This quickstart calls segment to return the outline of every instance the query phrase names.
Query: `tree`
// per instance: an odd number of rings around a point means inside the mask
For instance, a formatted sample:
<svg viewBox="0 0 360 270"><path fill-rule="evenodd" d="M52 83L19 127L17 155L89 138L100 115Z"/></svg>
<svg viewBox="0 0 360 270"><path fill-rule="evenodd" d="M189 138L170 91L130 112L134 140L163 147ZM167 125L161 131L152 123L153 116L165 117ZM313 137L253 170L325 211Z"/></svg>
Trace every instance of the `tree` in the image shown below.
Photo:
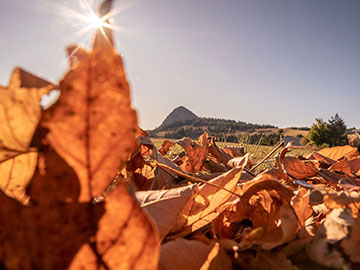
<svg viewBox="0 0 360 270"><path fill-rule="evenodd" d="M334 146L343 145L347 144L346 126L344 120L336 113L335 115L331 117L328 121L327 128L327 142L331 147Z"/></svg>
<svg viewBox="0 0 360 270"><path fill-rule="evenodd" d="M323 121L323 119L318 118L314 120L317 121L312 125L308 135L307 138L308 143L306 144L318 146L324 146L326 143L327 145L327 139L328 131L327 133L328 126L327 128L327 123Z"/></svg>

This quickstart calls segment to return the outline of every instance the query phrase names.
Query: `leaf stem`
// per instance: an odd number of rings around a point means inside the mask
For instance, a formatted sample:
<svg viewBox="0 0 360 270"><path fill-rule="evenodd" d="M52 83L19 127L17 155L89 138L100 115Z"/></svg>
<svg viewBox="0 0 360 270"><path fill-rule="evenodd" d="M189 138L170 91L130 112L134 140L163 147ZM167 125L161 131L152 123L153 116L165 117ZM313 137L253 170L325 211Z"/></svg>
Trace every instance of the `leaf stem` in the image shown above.
<svg viewBox="0 0 360 270"><path fill-rule="evenodd" d="M230 190L218 185L211 182L206 181L202 179L189 175L174 169L167 165L159 163L158 161L154 160L153 163L154 163L159 167L170 171L184 178L193 182L198 182L210 185L211 186L224 190L240 198L242 197L238 194Z"/></svg>
<svg viewBox="0 0 360 270"><path fill-rule="evenodd" d="M284 141L281 141L278 146L277 146L266 156L258 163L253 167L250 170L250 172L254 171L256 168L260 166L263 162L269 158L280 148L285 144Z"/></svg>

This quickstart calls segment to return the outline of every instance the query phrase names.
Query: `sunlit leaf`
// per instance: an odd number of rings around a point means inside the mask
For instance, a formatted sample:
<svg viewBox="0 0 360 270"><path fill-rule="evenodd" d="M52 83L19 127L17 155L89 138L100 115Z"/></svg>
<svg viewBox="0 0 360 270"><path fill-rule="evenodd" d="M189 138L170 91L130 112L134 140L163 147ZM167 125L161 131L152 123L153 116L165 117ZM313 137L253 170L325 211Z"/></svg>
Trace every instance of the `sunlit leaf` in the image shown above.
<svg viewBox="0 0 360 270"><path fill-rule="evenodd" d="M199 269L204 270L210 269L223 270L232 269L231 261L224 251L220 249L219 243L214 242L209 245L196 241L179 238L174 241L171 241L161 246L161 252L159 266L159 270L180 270L184 269L195 270Z"/></svg>
<svg viewBox="0 0 360 270"><path fill-rule="evenodd" d="M93 49L90 53L78 48L74 58L78 56L78 65L67 73L60 83L61 96L59 101L47 115L45 123L50 130L47 138L53 147L75 170L80 180L81 188L80 201L88 201L93 197L100 194L110 183L120 166L121 162L127 161L132 153L136 151L137 145L136 133L138 128L136 113L130 104L130 92L121 57L115 51L112 45L108 40L112 35L104 37L99 29L95 38Z"/></svg>

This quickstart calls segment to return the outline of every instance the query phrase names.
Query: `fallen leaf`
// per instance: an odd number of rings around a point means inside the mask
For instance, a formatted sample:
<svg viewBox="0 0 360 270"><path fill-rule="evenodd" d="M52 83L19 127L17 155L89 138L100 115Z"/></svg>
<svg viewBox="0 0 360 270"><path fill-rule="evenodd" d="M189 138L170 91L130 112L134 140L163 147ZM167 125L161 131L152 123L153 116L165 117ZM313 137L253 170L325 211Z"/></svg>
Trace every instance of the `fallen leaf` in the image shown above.
<svg viewBox="0 0 360 270"><path fill-rule="evenodd" d="M280 158L280 163L285 173L293 178L302 180L307 178L315 176L319 173L318 172L317 168L310 162L302 161L295 157L290 156L286 156L282 158Z"/></svg>
<svg viewBox="0 0 360 270"><path fill-rule="evenodd" d="M235 157L229 160L227 164L228 167L232 168L237 167L241 167L245 161L247 162L249 161L249 157L248 152L246 155L239 157ZM244 164L245 168L248 164Z"/></svg>
<svg viewBox="0 0 360 270"><path fill-rule="evenodd" d="M141 206L141 208L147 212L152 217L158 228L161 241L170 230L176 221L177 217L183 209L187 202L191 199L193 195L198 189L198 185L194 184L189 186L178 188L164 190L148 191L140 191L136 192L136 197Z"/></svg>
<svg viewBox="0 0 360 270"><path fill-rule="evenodd" d="M257 252L255 260L253 262L253 269L258 270L293 270L297 269L288 258L286 258L285 254L281 252L261 251Z"/></svg>
<svg viewBox="0 0 360 270"><path fill-rule="evenodd" d="M360 218L357 218L354 222L354 223L349 234L348 235L341 243L342 248L343 248L345 253L349 256L352 262L356 262L359 263L360 261Z"/></svg>
<svg viewBox="0 0 360 270"><path fill-rule="evenodd" d="M207 245L201 242L193 240L188 240L179 238L174 241L167 242L161 246L161 252L159 264L159 270L183 270L181 269L196 270L200 269L203 270L212 269L221 270L232 269L231 259L226 254L220 247L218 243L214 242L210 245Z"/></svg>
<svg viewBox="0 0 360 270"><path fill-rule="evenodd" d="M135 182L139 190L156 190L166 188L174 188L178 186L176 183L178 178L177 174L166 169L149 163L149 161L155 161L162 164L166 165L177 171L183 172L180 167L179 167L168 159L160 154L157 150L155 146L141 144L141 145L137 152L133 156L130 160L127 165L127 171L134 173ZM140 142L142 139L140 136Z"/></svg>
<svg viewBox="0 0 360 270"><path fill-rule="evenodd" d="M35 171L38 156L36 149L29 146L40 119L42 111L40 105L41 96L48 93L55 87L52 84L19 68L15 68L12 73L8 88L4 88L0 87L0 121L1 125L0 132L0 189L4 191L7 195L18 200L23 203L27 203L29 199L25 192L25 190Z"/></svg>
<svg viewBox="0 0 360 270"><path fill-rule="evenodd" d="M109 196L105 198L105 212L99 221L98 229L96 233L96 250L106 265L111 269L156 269L159 257L159 237L155 226L148 217L144 214L135 198L130 194L128 184L124 183L120 183L117 187Z"/></svg>
<svg viewBox="0 0 360 270"><path fill-rule="evenodd" d="M73 260L74 256L82 246L88 242L95 235L98 221L104 212L104 204L92 205L88 203L71 202L73 203L55 202L50 203L44 202L35 203L29 206L24 206L0 192L0 221L2 225L0 229L0 237L1 241L0 252L0 261L5 269L67 269ZM46 179L50 181L54 179Z"/></svg>
<svg viewBox="0 0 360 270"><path fill-rule="evenodd" d="M351 177L356 177L358 172L360 171L360 158L349 160L345 157L329 167L329 170L332 171L341 172L345 173Z"/></svg>
<svg viewBox="0 0 360 270"><path fill-rule="evenodd" d="M223 150L219 149L215 142L215 137L211 138L211 141L208 147L209 153L214 157L219 160L219 161L225 165L227 165L228 161L232 158L232 156L224 152Z"/></svg>
<svg viewBox="0 0 360 270"><path fill-rule="evenodd" d="M243 239L242 235L244 228L248 227L256 229L260 228L264 231L251 238L254 243L258 244L263 248L268 250L285 243L291 240L296 234L299 228L296 214L290 205L290 202L293 192L283 185L269 176L261 175L249 182L243 184L241 190L242 191L241 198L239 202L222 213L213 223L213 227L214 233L220 237L228 238L232 238L236 236L240 237L239 240Z"/></svg>
<svg viewBox="0 0 360 270"><path fill-rule="evenodd" d="M52 146L75 170L80 180L81 188L80 201L87 201L103 192L110 183L120 167L121 163L127 161L132 153L136 151L138 143L136 137L138 127L136 113L130 104L130 92L121 57L115 51L111 42L112 38L111 29L106 29L107 37L98 29L95 37L92 52L87 52L79 47L77 51L78 59L78 65L68 72L60 83L61 96L55 107L47 112L44 125L50 129L47 138Z"/></svg>
<svg viewBox="0 0 360 270"><path fill-rule="evenodd" d="M307 219L312 215L313 211L310 205L310 191L309 191L304 188L299 188L296 193L294 197L292 197L291 202L291 204L297 216L301 226L304 226Z"/></svg>
<svg viewBox="0 0 360 270"><path fill-rule="evenodd" d="M233 158L236 157L240 157L245 155L244 148L245 147L232 147L226 146L222 148L222 151L229 155Z"/></svg>
<svg viewBox="0 0 360 270"><path fill-rule="evenodd" d="M317 231L315 236L307 246L306 250L309 258L319 264L329 267L340 268L344 268L348 264L345 260L341 252L336 247L341 240L347 237L350 228L354 223L353 219L349 210L347 209L337 208L339 209L334 209L331 213L327 215L327 218L322 221L321 225Z"/></svg>
<svg viewBox="0 0 360 270"><path fill-rule="evenodd" d="M350 160L357 158L358 158L359 154L357 148L347 145L343 146L339 146L328 148L321 149L318 153L326 157L336 161L344 157L347 157L349 161Z"/></svg>
<svg viewBox="0 0 360 270"><path fill-rule="evenodd" d="M181 167L185 172L194 173L200 172L207 158L208 154L208 136L206 132L203 135L198 138L197 142L193 142L191 139L187 137L177 141L177 145L178 143L186 152L187 156L184 162L181 166Z"/></svg>
<svg viewBox="0 0 360 270"><path fill-rule="evenodd" d="M201 185L198 192L194 194L192 199L188 201L183 210L178 216L176 223L170 232L169 237L173 238L186 235L210 223L221 213L216 211L233 196L229 191L235 191L243 169L242 167L237 167L224 174L217 177L209 181L209 183L215 184L228 190L221 189L206 183Z"/></svg>
<svg viewBox="0 0 360 270"><path fill-rule="evenodd" d="M165 155L168 153L169 149L175 145L175 143L168 140L164 140L160 149L158 150L160 154Z"/></svg>

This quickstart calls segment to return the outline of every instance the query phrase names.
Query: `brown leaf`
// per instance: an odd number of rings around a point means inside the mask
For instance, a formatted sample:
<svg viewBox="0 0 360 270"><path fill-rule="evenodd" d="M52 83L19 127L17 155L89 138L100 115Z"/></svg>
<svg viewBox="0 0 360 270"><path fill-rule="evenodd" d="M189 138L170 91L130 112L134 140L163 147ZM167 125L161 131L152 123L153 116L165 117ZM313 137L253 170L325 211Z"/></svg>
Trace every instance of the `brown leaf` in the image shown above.
<svg viewBox="0 0 360 270"><path fill-rule="evenodd" d="M236 157L240 157L244 155L245 155L244 148L245 147L232 147L226 146L222 148L222 151L229 155L233 158Z"/></svg>
<svg viewBox="0 0 360 270"><path fill-rule="evenodd" d="M80 201L88 201L93 197L100 194L109 184L119 168L121 163L128 160L131 154L136 151L137 145L136 133L138 128L136 114L130 105L130 93L121 58L115 51L111 43L98 30L94 43L93 49L90 53L80 49L75 53L78 58L78 65L67 73L60 83L61 96L59 101L54 108L47 115L45 123L50 130L47 138L53 147L75 170L80 180L81 188ZM112 40L111 35L107 28L108 39Z"/></svg>
<svg viewBox="0 0 360 270"><path fill-rule="evenodd" d="M158 150L160 154L165 155L168 153L169 149L175 145L175 143L168 140L164 140L160 149Z"/></svg>
<svg viewBox="0 0 360 270"><path fill-rule="evenodd" d="M242 185L242 195L240 201L232 207L223 212L213 223L213 227L214 233L221 237L228 238L238 237L240 241L240 245L249 246L241 242L243 238L248 243L250 238L242 236L244 229L250 226L255 230L262 229L251 238L251 241L261 245L261 247L268 250L285 243L289 241L294 237L298 230L298 222L296 214L290 205L290 202L293 192L269 176L259 176L249 182Z"/></svg>
<svg viewBox="0 0 360 270"><path fill-rule="evenodd" d="M231 192L206 184L200 185L199 191L195 194L192 199L188 201L183 210L178 216L175 226L171 229L170 236L173 238L185 235L206 225L216 218L221 212L219 208L229 200L232 196ZM217 177L209 181L210 182L234 192L235 191L242 172L243 168L237 167L224 174Z"/></svg>
<svg viewBox="0 0 360 270"><path fill-rule="evenodd" d="M0 132L0 189L4 191L7 195L16 199L23 203L28 202L28 197L25 193L25 189L29 182L35 171L38 156L36 149L30 147L30 143L41 116L41 109L40 104L41 96L48 93L54 86L50 83L19 68L15 68L11 76L8 88L4 88L0 87L0 121L1 125Z"/></svg>
<svg viewBox="0 0 360 270"><path fill-rule="evenodd" d="M225 165L227 165L228 161L232 158L232 156L224 152L223 150L219 149L215 142L215 138L214 137L211 139L211 143L209 145L208 150L209 148L209 153L214 157L219 160L219 161Z"/></svg>
<svg viewBox="0 0 360 270"><path fill-rule="evenodd" d="M333 210L330 214L328 214L326 219L324 219L311 242L307 245L307 253L310 259L320 264L325 266L338 268L342 268L346 267L346 262L341 252L336 247L338 242L347 237L350 229L354 222L352 217L350 211L347 209L338 208Z"/></svg>
<svg viewBox="0 0 360 270"><path fill-rule="evenodd" d="M161 246L161 252L159 266L159 270L180 270L185 269L192 270L190 269L197 270L199 269L204 270L212 269L221 270L232 269L231 259L226 254L220 247L218 243L214 242L210 246L194 240L188 240L179 238L174 241L167 242Z"/></svg>
<svg viewBox="0 0 360 270"><path fill-rule="evenodd" d="M178 144L186 150L187 157L181 167L185 172L194 173L200 172L207 158L208 154L208 136L206 132L201 136L199 137L197 142L193 142L190 138L187 137L177 141Z"/></svg>
<svg viewBox="0 0 360 270"><path fill-rule="evenodd" d="M304 188L299 188L296 193L296 194L291 200L291 204L297 216L301 226L304 226L307 219L312 215L313 211L310 205L310 192Z"/></svg>
<svg viewBox="0 0 360 270"><path fill-rule="evenodd" d="M285 173L294 178L302 180L307 178L310 177L316 176L318 172L317 168L310 162L302 161L297 158L290 156L285 156L287 157L280 158L280 163Z"/></svg>
<svg viewBox="0 0 360 270"><path fill-rule="evenodd" d="M129 186L125 183L120 183L116 189L105 199L105 212L99 222L99 227L96 233L96 248L102 259L110 269L156 269L159 256L159 236L155 226L142 211L140 206L135 199L129 192Z"/></svg>
<svg viewBox="0 0 360 270"><path fill-rule="evenodd" d="M286 258L285 254L281 252L259 251L257 254L255 259L253 263L253 269L258 270L293 270L297 269L292 263L289 259Z"/></svg>
<svg viewBox="0 0 360 270"><path fill-rule="evenodd" d="M330 189L322 189L324 190L320 190L323 197L323 200L327 208L331 209L340 208L344 208L350 204L355 202L359 202L360 200L360 195L359 193L355 191L351 192L341 191L337 191Z"/></svg>
<svg viewBox="0 0 360 270"><path fill-rule="evenodd" d="M338 146L329 148L325 148L319 151L318 153L326 157L336 161L344 157L347 157L349 161L355 158L358 158L359 154L357 148L347 145L344 146Z"/></svg>
<svg viewBox="0 0 360 270"><path fill-rule="evenodd" d="M237 167L241 167L245 161L248 163L249 159L248 158L249 154L247 153L246 155L239 157L235 157L229 160L227 164L228 167L232 168ZM244 164L245 168L247 165L247 164Z"/></svg>
<svg viewBox="0 0 360 270"><path fill-rule="evenodd" d="M320 162L324 163L328 165L334 164L336 161L333 160L325 156L324 156L317 152L314 152L306 157L308 158L306 159L311 160L316 160Z"/></svg>
<svg viewBox="0 0 360 270"><path fill-rule="evenodd" d="M0 231L1 244L0 249L0 262L8 269L96 269L101 266L107 269L156 269L159 253L159 240L156 232L136 201L130 194L128 185L120 182L118 186L105 200L105 204L77 203L80 191L79 181L73 169L50 147L43 145L41 155L44 160L39 166L29 187L29 194L32 200L30 206L25 207L0 193L0 220L2 224Z"/></svg>
<svg viewBox="0 0 360 270"><path fill-rule="evenodd" d="M159 163L167 165L173 169L178 171L183 172L178 166L162 155L157 151L155 146L151 145L146 145L142 144L136 153L127 164L127 171L133 173L135 178L135 182L139 190L156 190L166 188L172 188L177 187L176 181L178 177L175 173L168 170L155 165L150 165L148 161L155 161ZM142 141L142 137L140 137L140 141Z"/></svg>
<svg viewBox="0 0 360 270"><path fill-rule="evenodd" d="M350 161L345 157L329 167L329 170L332 171L342 172L350 176L351 177L355 177L360 170L360 160L359 158L351 160Z"/></svg>
<svg viewBox="0 0 360 270"><path fill-rule="evenodd" d="M104 204L93 205L86 203L72 202L74 203L55 202L51 203L41 202L25 207L14 200L5 196L1 191L0 193L0 221L2 225L0 229L0 237L1 241L0 252L0 257L1 265L6 269L67 269L72 261L74 256L81 247L88 242L95 233L97 228L97 224L101 216L104 212Z"/></svg>
<svg viewBox="0 0 360 270"><path fill-rule="evenodd" d="M341 243L342 248L343 248L345 253L349 256L352 262L356 262L359 263L360 261L360 218L357 218L354 222L354 223L350 232L348 235Z"/></svg>
<svg viewBox="0 0 360 270"><path fill-rule="evenodd" d="M136 197L140 204L143 210L145 210L152 218L156 224L158 228L161 240L165 237L175 223L178 216L183 209L186 204L193 195L198 189L198 185L191 185L184 187L164 190L150 191L140 191L136 192Z"/></svg>

